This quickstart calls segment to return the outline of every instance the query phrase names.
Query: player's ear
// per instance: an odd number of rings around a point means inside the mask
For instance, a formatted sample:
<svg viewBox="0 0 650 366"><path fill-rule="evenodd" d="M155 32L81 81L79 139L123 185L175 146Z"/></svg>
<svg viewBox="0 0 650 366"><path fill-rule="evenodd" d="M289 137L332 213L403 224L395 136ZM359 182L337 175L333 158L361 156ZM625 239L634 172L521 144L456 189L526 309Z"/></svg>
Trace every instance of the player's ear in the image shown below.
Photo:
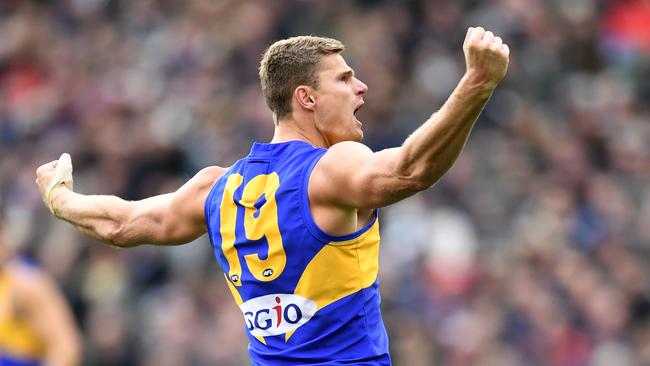
<svg viewBox="0 0 650 366"><path fill-rule="evenodd" d="M313 110L315 106L315 100L312 93L312 89L309 87L304 85L300 85L295 89L294 93L294 97L301 107L309 110Z"/></svg>

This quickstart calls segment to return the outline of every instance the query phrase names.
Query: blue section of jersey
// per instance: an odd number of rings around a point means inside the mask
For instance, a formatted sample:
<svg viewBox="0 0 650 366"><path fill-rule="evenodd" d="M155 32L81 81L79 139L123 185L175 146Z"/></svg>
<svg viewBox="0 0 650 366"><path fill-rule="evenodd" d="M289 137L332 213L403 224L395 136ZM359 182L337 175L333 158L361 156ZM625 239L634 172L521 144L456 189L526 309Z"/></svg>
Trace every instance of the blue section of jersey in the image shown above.
<svg viewBox="0 0 650 366"><path fill-rule="evenodd" d="M20 359L11 357L6 355L0 355L0 366L41 366L41 362L34 360Z"/></svg>
<svg viewBox="0 0 650 366"><path fill-rule="evenodd" d="M346 297L324 308L315 314L314 318L298 329L294 335L286 343L283 337L268 337L266 347L258 347L263 345L255 340L255 352L251 352L251 357L254 365L362 365L390 365L390 358L388 352L388 341L379 310L378 282L372 286Z"/></svg>
<svg viewBox="0 0 650 366"><path fill-rule="evenodd" d="M255 143L248 156L236 162L215 184L207 198L205 208L208 232L216 258L242 311L250 342L249 350L253 365L389 365L388 340L379 309L380 299L377 280L370 279L365 288L341 289L341 296L322 296L318 299L306 297L304 287L328 281L327 274L320 278L322 263L328 264L338 255L347 256L356 254L355 250L337 252L326 247L335 242L352 241L370 230L375 222L352 234L338 237L329 235L318 228L311 216L307 191L309 177L316 164L326 151L301 141L291 141L277 144ZM277 238L272 237L272 226L276 219L282 243L280 248ZM270 177L276 173L280 183L275 190L268 189L273 181ZM258 189L260 177L266 181L265 191ZM277 218L273 218L271 208L277 203ZM265 228L262 235L255 231L260 227ZM330 269L340 272L344 267ZM234 249L232 244L234 219ZM309 267L312 273L305 275Z"/></svg>

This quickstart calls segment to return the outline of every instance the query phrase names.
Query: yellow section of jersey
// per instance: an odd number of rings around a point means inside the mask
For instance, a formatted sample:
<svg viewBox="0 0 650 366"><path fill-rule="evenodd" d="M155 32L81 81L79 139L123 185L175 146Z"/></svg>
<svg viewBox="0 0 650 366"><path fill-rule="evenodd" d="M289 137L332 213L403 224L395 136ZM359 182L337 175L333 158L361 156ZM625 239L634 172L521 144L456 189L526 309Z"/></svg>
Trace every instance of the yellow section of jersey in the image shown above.
<svg viewBox="0 0 650 366"><path fill-rule="evenodd" d="M15 275L8 267L0 269L0 352L17 358L38 359L42 357L44 353L45 347L43 343L27 323L16 318L15 299Z"/></svg>
<svg viewBox="0 0 650 366"><path fill-rule="evenodd" d="M225 279L229 289L238 307L239 306L243 303L243 300L237 289L229 279L224 275ZM263 337L261 336L255 336L260 342L266 345L266 343Z"/></svg>
<svg viewBox="0 0 650 366"><path fill-rule="evenodd" d="M358 237L347 241L329 243L320 250L307 266L300 279L294 292L296 294L316 302L318 310L340 299L370 286L375 282L378 272L379 240L379 220L376 220L370 229ZM286 333L285 338L287 341L296 330Z"/></svg>
<svg viewBox="0 0 650 366"><path fill-rule="evenodd" d="M220 208L220 230L222 238L221 248L229 266L228 281L230 285L231 281L234 286L241 286L241 280L242 270L240 261L235 246L235 239L237 211L237 207L234 201L234 194L243 181L243 177L238 174L232 174L228 178L224 192L224 196Z"/></svg>

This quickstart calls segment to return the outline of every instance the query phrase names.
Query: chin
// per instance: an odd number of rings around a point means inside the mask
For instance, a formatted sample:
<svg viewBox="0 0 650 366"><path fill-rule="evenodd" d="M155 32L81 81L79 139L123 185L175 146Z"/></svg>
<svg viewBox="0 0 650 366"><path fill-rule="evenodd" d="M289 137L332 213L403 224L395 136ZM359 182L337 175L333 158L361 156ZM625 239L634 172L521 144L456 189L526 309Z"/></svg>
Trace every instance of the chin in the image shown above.
<svg viewBox="0 0 650 366"><path fill-rule="evenodd" d="M348 141L352 141L359 142L363 139L364 135L362 130L360 128L354 129L356 130L351 131L345 135L343 140Z"/></svg>
<svg viewBox="0 0 650 366"><path fill-rule="evenodd" d="M358 125L356 129L355 127L354 133L355 137L354 141L358 141L359 143L362 139L363 141L364 133L361 126L361 122L358 121Z"/></svg>

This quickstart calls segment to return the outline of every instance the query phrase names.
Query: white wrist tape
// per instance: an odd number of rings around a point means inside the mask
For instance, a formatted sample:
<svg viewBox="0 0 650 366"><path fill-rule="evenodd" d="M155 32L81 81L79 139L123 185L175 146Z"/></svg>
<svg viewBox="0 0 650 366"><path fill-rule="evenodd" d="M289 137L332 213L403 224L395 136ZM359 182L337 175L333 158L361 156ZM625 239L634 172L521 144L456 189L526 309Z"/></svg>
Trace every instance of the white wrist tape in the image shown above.
<svg viewBox="0 0 650 366"><path fill-rule="evenodd" d="M45 195L46 203L49 209L53 212L51 194L55 187L62 183L69 189L73 190L72 164L70 155L67 153L63 153L60 157L57 164L55 168L55 173L46 191Z"/></svg>

